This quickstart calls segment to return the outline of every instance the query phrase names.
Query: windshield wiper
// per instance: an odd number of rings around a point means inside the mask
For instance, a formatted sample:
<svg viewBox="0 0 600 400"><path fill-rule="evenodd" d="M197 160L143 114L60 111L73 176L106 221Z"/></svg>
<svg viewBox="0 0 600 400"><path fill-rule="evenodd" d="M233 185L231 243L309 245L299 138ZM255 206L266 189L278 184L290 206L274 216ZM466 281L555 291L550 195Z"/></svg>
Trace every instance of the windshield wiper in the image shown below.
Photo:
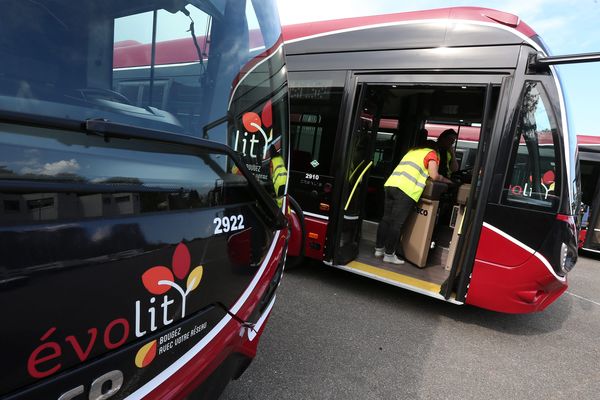
<svg viewBox="0 0 600 400"><path fill-rule="evenodd" d="M0 122L7 122L22 125L26 125L37 126L47 128L55 128L69 130L81 130L81 122L76 120L54 117L41 114L36 114L0 109Z"/></svg>
<svg viewBox="0 0 600 400"><path fill-rule="evenodd" d="M250 189L261 204L268 214L268 218L273 227L277 229L281 229L287 225L287 221L281 210L261 185L257 179L248 169L245 163L241 162L236 152L230 147L224 144L191 136L118 123L99 118L99 119L87 119L84 124L84 129L86 133L98 134L103 136L108 142L111 137L117 138L149 140L182 145L192 146L196 148L206 149L228 155L248 182Z"/></svg>

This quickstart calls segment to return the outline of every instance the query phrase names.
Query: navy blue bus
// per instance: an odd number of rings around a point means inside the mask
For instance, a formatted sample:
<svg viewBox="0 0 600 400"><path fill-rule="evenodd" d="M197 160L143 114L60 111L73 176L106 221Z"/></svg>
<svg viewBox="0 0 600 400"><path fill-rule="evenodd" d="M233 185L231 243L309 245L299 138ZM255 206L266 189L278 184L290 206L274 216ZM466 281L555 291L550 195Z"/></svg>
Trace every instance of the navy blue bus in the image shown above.
<svg viewBox="0 0 600 400"><path fill-rule="evenodd" d="M43 0L35 1L11 0L1 1L0 28L0 296L2 323L0 327L0 399L203 399L216 398L230 380L239 377L256 354L258 342L273 306L285 259L288 237L286 195L287 180L274 181L270 171L273 160L288 165L288 94L280 25L275 0Z"/></svg>

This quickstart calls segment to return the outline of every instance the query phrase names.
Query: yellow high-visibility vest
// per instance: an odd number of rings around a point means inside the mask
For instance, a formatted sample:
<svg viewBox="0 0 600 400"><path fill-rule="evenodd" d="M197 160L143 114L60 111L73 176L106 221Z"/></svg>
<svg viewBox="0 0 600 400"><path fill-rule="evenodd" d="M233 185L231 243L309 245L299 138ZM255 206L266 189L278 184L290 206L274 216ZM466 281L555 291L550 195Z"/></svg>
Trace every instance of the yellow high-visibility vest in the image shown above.
<svg viewBox="0 0 600 400"><path fill-rule="evenodd" d="M280 188L285 187L287 180L287 175L288 175L283 158L279 155L271 158L271 176L274 187L275 194L277 198L277 202L280 208L282 205L283 199L283 195L279 195Z"/></svg>
<svg viewBox="0 0 600 400"><path fill-rule="evenodd" d="M429 173L427 169L424 165L424 160L427 154L433 150L429 148L411 150L404 156L393 172L383 186L390 187L395 187L401 190L416 202L418 202L425 187Z"/></svg>

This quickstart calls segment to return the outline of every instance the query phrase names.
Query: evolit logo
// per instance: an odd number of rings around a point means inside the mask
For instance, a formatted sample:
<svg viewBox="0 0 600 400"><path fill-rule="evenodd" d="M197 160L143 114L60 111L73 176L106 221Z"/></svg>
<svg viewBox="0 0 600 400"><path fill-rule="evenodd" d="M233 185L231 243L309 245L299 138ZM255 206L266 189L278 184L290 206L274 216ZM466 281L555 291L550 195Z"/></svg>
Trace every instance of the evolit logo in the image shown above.
<svg viewBox="0 0 600 400"><path fill-rule="evenodd" d="M203 272L203 266L197 266L190 272L191 259L189 251L187 247L184 243L180 243L175 250L172 260L172 270L164 266L155 266L147 270L142 276L142 281L146 289L151 293L157 295L164 295L161 305L162 311L162 319L163 327L170 324L174 321L168 318L168 307L175 302L165 294L173 287L180 294L182 301L182 309L181 318L185 318L187 295L192 291L197 288L201 280ZM135 364L140 368L145 367L151 363L157 354L157 341L153 340L143 346L139 349L135 359ZM140 327L140 301L136 301L136 336L140 337L146 334L146 330L142 331ZM157 330L155 315L155 308L151 306L148 310L150 318L150 330L153 331ZM187 277L185 290L175 282L174 276L183 281ZM149 301L153 304L155 299L153 296Z"/></svg>
<svg viewBox="0 0 600 400"><path fill-rule="evenodd" d="M249 156L252 158L257 158L259 153L265 160L269 142L273 141L272 118L272 104L269 99L264 106L260 116L254 112L248 112L243 114L242 119L243 125L246 131L241 136L239 130L237 130L234 145L234 151L240 151L245 156ZM259 147L257 154L255 147L258 144L262 145L262 151ZM268 136L263 127L267 129L271 128ZM241 150L238 149L241 141ZM257 136L258 132L262 136Z"/></svg>
<svg viewBox="0 0 600 400"><path fill-rule="evenodd" d="M125 344L130 337L131 327L131 320L120 315L105 325L89 327L86 333L68 334L55 325L51 327L40 337L41 343L29 355L27 362L27 371L31 377L39 379L48 377L62 370L65 361L73 355L83 363L91 356L95 356L103 351L116 349ZM141 279L144 286L152 295L163 296L159 305L155 296L145 300L143 307L140 300L135 300L135 337L140 338L147 334L172 323L175 318L169 318L169 307L175 303L178 298L170 298L167 293L172 289L179 293L181 300L181 318L185 318L187 296L198 287L203 275L203 265L196 266L190 273L191 259L189 251L185 243L179 243L174 251L171 268L161 265L152 267L144 272ZM149 364L156 356L156 340L141 347L136 356L135 363L140 368ZM176 278L181 281L185 280L185 286L177 283ZM141 320L146 321L143 328Z"/></svg>

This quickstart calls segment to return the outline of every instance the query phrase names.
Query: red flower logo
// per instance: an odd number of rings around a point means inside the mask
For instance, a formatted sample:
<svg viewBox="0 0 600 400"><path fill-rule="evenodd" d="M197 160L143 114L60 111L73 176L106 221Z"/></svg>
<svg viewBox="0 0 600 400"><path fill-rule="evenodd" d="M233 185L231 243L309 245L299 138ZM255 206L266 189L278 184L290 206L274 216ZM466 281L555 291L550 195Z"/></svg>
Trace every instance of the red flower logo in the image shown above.
<svg viewBox="0 0 600 400"><path fill-rule="evenodd" d="M172 287L182 296L182 318L185 317L186 302L187 296L190 292L197 288L202 278L203 272L203 266L199 265L190 272L191 258L188 248L184 243L179 243L176 248L172 258L172 269L165 266L156 266L152 267L143 273L142 280L144 287L151 293L157 295L166 294ZM185 279L187 275L185 290L175 282L175 277L181 280Z"/></svg>
<svg viewBox="0 0 600 400"><path fill-rule="evenodd" d="M262 127L264 125L267 129L272 127L272 104L270 100L265 103L260 117L256 112L250 112L243 114L242 118L242 122L247 132L252 133L260 132L264 139L265 143L263 151L263 158L265 158L268 146L267 145L272 139L272 129L271 129L268 137L265 131Z"/></svg>
<svg viewBox="0 0 600 400"><path fill-rule="evenodd" d="M157 341L153 340L140 348L137 353L135 359L135 365L139 368L144 368L152 362L156 356L157 352Z"/></svg>

